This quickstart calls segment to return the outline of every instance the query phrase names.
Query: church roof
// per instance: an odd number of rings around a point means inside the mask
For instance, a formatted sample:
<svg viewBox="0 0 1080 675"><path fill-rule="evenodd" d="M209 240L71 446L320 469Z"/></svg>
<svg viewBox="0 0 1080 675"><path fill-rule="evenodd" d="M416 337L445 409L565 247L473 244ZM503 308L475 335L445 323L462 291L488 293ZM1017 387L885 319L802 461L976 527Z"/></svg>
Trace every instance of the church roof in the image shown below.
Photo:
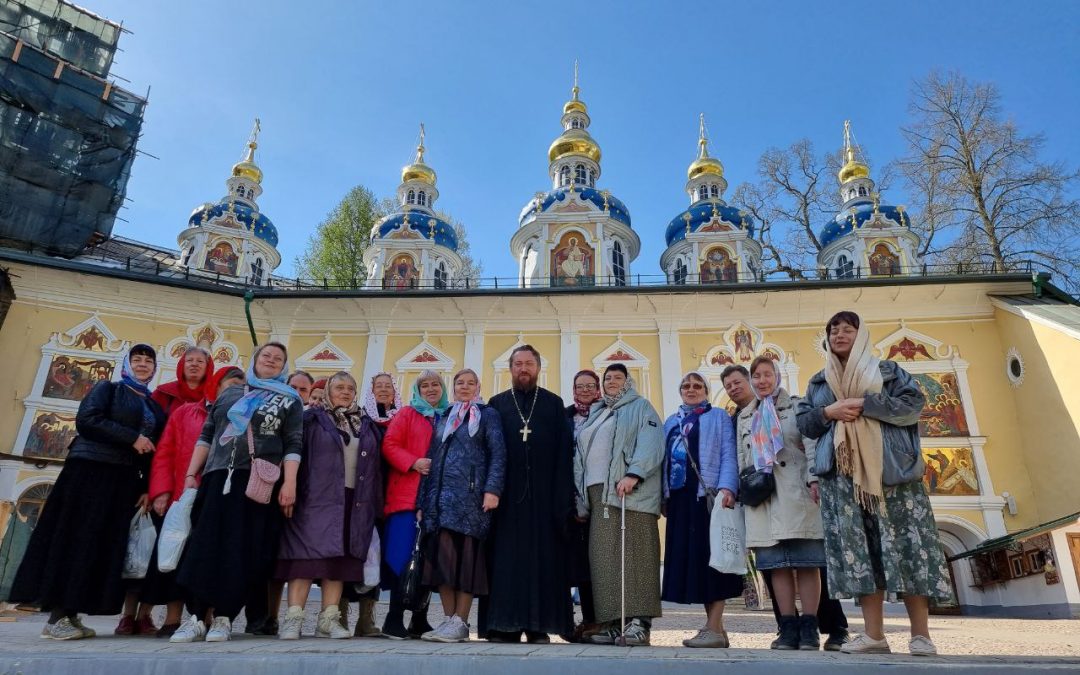
<svg viewBox="0 0 1080 675"><path fill-rule="evenodd" d="M539 212L545 212L554 207L568 203L569 193L571 188L567 186L558 188L544 193L542 197L535 197L526 204L519 216L519 226L525 222L531 214L536 214L538 199L540 205ZM606 197L606 206L610 217L631 228L631 217L625 204L620 200L609 193ZM575 185L573 189L579 200L589 201L601 211L605 210L605 196L603 192L590 187Z"/></svg>
<svg viewBox="0 0 1080 675"><path fill-rule="evenodd" d="M687 230L687 220L685 216L689 215L689 232L696 232L709 223L716 217L731 224L737 228L741 228L744 221L746 231L749 236L753 236L754 226L752 218L748 215L740 215L739 209L716 200L704 200L694 204L671 220L666 229L665 238L668 246L686 238Z"/></svg>
<svg viewBox="0 0 1080 675"><path fill-rule="evenodd" d="M217 204L207 203L196 208L189 217L188 226L194 227L206 224L213 220L231 216L234 221L273 247L277 248L278 240L278 232L270 219L247 203L247 202L227 197Z"/></svg>
<svg viewBox="0 0 1080 675"><path fill-rule="evenodd" d="M432 239L432 228L434 224L434 243L457 252L458 242L456 231L451 224L435 215L418 210L406 212L390 215L377 225L373 238L384 238L392 235L394 231L406 231L402 228L407 226L409 235L416 239L415 235L428 239ZM408 224L404 225L407 217Z"/></svg>
<svg viewBox="0 0 1080 675"><path fill-rule="evenodd" d="M845 210L840 212L831 220L824 225L819 234L819 242L823 249L841 237L849 234L857 228L861 228L866 222L874 217L874 204L869 200L861 203L857 203ZM900 207L885 205L880 205L876 208L882 216L906 227L910 227L910 218ZM855 224L852 223L852 215L854 211Z"/></svg>

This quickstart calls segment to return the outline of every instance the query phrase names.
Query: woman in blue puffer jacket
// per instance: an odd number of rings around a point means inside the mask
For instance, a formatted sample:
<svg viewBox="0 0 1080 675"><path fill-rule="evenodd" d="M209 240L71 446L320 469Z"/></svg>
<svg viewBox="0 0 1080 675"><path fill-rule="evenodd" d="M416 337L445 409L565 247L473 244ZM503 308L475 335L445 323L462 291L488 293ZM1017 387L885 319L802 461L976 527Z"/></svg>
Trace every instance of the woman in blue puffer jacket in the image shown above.
<svg viewBox="0 0 1080 675"><path fill-rule="evenodd" d="M428 457L431 461L430 472L422 481L417 502L421 512L423 530L428 540L423 575L424 584L438 588L445 616L444 621L435 629L424 634L421 639L439 642L460 642L468 639L469 629L467 621L474 595L485 595L488 591L488 578L482 544L491 526L491 512L498 506L505 476L506 452L499 413L480 403L478 376L472 369L465 369L455 374L452 384L455 402L446 415L440 419L432 436Z"/></svg>

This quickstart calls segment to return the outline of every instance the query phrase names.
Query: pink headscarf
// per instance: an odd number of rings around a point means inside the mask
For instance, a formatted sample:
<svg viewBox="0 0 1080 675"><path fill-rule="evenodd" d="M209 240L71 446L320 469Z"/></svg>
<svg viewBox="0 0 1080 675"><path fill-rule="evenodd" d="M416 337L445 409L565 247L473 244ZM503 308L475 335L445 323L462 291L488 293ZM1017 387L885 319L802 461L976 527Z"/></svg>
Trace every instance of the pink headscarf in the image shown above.
<svg viewBox="0 0 1080 675"><path fill-rule="evenodd" d="M473 370L467 368L456 373L451 380L451 387L462 374L471 373L477 378L477 390L473 400L466 402L456 401L447 413L447 420L441 440L446 441L460 426L468 415L468 432L471 437L475 436L479 428L481 417L481 412L478 407L483 401L481 394L481 385L479 377Z"/></svg>

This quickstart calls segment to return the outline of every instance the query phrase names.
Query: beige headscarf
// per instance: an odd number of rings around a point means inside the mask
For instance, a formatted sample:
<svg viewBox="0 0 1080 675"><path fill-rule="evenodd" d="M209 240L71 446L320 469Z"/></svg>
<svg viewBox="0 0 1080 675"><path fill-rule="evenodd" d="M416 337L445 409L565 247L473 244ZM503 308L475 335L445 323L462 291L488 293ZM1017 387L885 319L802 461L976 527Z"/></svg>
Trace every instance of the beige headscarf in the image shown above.
<svg viewBox="0 0 1080 675"><path fill-rule="evenodd" d="M833 439L838 471L853 479L856 499L864 509L876 511L882 498L883 440L880 421L865 416L861 416L853 422L835 421ZM825 375L827 383L838 401L847 398L862 398L868 393L881 393L882 377L879 367L880 360L874 355L869 340L869 332L865 323L861 323L845 366L826 344L828 353Z"/></svg>

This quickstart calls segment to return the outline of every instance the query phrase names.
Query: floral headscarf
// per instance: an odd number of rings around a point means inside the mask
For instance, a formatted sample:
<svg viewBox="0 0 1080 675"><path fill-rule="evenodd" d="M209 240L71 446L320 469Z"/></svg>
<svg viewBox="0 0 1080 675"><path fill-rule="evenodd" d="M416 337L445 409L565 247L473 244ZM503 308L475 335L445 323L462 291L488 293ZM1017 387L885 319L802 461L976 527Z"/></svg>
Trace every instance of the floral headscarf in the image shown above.
<svg viewBox="0 0 1080 675"><path fill-rule="evenodd" d="M400 394L394 384L394 378L390 373L384 372L380 372L371 378L371 382L369 387L366 391L363 401L363 408L366 414L370 417L377 423L383 426L387 425L403 406ZM391 385L394 391L394 399L391 407L388 408L384 406L381 413L373 391L375 381L380 377L389 377L391 381Z"/></svg>
<svg viewBox="0 0 1080 675"><path fill-rule="evenodd" d="M332 382L338 379L347 379L352 381L355 387L355 380L346 373L338 373L328 379L327 386L328 395L323 404L324 409L328 411L340 431L350 436L355 437L359 435L362 419L366 412L359 407L355 396L348 406L334 406L330 403L329 392Z"/></svg>
<svg viewBox="0 0 1080 675"><path fill-rule="evenodd" d="M772 366L776 375L776 385L772 392L764 397L757 392L756 388L752 388L759 402L751 418L751 428L750 443L756 469L771 473L773 469L777 455L783 447L783 435L774 400L781 387L782 376L774 360Z"/></svg>
<svg viewBox="0 0 1080 675"><path fill-rule="evenodd" d="M477 391L472 400L465 402L456 400L447 414L447 420L441 440L445 441L459 427L468 415L468 432L470 437L474 437L480 427L481 413L478 406L483 402L479 378L477 375ZM476 376L475 370L465 369L456 373L453 379L454 384L461 375L470 373Z"/></svg>

